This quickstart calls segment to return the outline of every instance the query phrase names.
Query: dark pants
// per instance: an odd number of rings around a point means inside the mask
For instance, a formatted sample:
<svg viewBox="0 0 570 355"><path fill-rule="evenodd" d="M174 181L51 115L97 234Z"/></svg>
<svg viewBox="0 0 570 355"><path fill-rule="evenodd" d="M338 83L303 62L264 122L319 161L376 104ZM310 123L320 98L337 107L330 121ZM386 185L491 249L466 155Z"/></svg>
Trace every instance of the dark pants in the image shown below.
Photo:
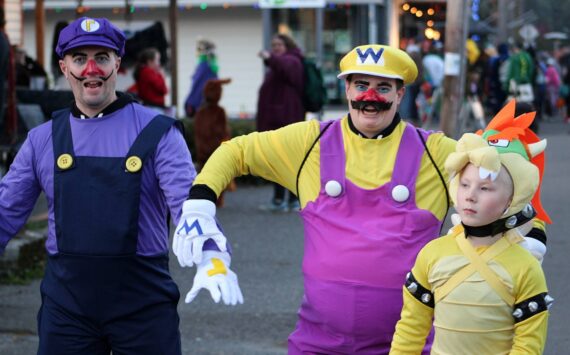
<svg viewBox="0 0 570 355"><path fill-rule="evenodd" d="M181 348L176 305L171 303L166 303L155 305L129 315L104 324L98 324L85 317L72 313L58 305L45 296L38 317L38 327L40 343L38 355L109 355L113 348L113 355L166 354L181 354Z"/></svg>
<svg viewBox="0 0 570 355"><path fill-rule="evenodd" d="M41 285L42 305L38 314L39 355L108 355L112 349L114 355L148 355L161 354L172 355L181 354L179 323L177 308L180 295L178 289L168 273L168 257L97 257L59 255L49 257L44 278Z"/></svg>

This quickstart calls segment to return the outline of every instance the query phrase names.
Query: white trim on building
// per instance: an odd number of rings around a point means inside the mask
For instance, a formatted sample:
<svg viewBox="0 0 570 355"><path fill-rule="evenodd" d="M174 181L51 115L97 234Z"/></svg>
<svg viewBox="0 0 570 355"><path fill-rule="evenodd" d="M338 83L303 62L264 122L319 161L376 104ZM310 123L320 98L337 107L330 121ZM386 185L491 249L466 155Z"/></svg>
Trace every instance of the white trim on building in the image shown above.
<svg viewBox="0 0 570 355"><path fill-rule="evenodd" d="M194 6L198 7L204 3L206 6L221 7L229 5L232 7L246 6L259 7L259 0L177 0L177 6L182 7ZM125 6L125 0L83 0L82 6L94 8L116 8ZM47 9L51 8L68 9L75 9L78 5L78 0L44 0L44 7ZM130 0L130 5L137 7L169 7L170 0ZM356 5L369 4L384 5L387 0L326 0L327 4L344 4ZM23 5L25 10L30 10L35 8L36 4L36 0L23 0ZM445 2L447 0L433 0Z"/></svg>
<svg viewBox="0 0 570 355"><path fill-rule="evenodd" d="M203 4L210 6L217 6L222 7L229 3L232 7L237 6L253 6L257 4L257 0L201 0L177 0L178 7L194 6L198 7ZM94 9L99 8L109 9L110 8L125 7L125 0L83 0L82 6L89 7ZM68 9L75 9L78 5L78 0L44 0L44 7L47 9L51 8ZM130 0L129 5L137 7L155 7L159 8L164 7L169 7L170 0ZM36 0L23 0L23 5L25 10L35 9Z"/></svg>

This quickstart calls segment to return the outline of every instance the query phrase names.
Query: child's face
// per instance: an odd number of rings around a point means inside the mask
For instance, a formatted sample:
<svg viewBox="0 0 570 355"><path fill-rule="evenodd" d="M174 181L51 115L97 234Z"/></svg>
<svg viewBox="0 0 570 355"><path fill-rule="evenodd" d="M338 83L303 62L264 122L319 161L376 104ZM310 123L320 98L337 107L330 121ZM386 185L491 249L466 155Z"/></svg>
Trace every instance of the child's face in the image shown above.
<svg viewBox="0 0 570 355"><path fill-rule="evenodd" d="M503 166L494 182L489 178L481 179L479 175L479 169L472 164L468 164L461 173L459 180L456 209L464 224L475 227L479 226L483 226L500 219L511 202L513 191L513 183L507 171Z"/></svg>

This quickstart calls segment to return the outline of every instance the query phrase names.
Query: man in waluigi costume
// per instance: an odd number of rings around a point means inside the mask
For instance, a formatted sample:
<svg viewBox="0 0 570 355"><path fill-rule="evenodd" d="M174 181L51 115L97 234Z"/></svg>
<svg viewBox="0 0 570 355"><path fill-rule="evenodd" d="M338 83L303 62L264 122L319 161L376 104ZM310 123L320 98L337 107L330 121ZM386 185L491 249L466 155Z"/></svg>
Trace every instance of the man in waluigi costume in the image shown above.
<svg viewBox="0 0 570 355"><path fill-rule="evenodd" d="M457 143L456 152L450 155L445 164L447 172L451 176L450 193L462 223L451 229L448 235L430 242L420 251L413 269L407 276L404 288L404 307L396 329L390 354L420 354L433 323L435 331L431 354L542 354L546 340L548 309L553 300L548 294L545 278L539 261L520 244L524 242L521 232L537 213L530 203L534 196L535 207L543 219L550 220L541 206L538 197L541 172L530 160L543 160L546 141L541 141L527 128L534 118L534 112L514 118L514 100L500 112L484 131L477 134L466 133Z"/></svg>

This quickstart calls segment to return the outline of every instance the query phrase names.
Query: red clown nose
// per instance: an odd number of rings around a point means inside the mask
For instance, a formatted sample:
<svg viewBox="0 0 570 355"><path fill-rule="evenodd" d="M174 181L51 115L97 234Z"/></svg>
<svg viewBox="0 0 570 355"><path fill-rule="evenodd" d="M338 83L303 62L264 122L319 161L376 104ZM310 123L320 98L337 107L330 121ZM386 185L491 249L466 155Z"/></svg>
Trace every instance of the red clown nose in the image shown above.
<svg viewBox="0 0 570 355"><path fill-rule="evenodd" d="M89 59L87 63L86 68L81 72L81 76L85 77L88 76L95 76L93 75L100 76L105 76L105 72L97 66L95 60L91 59Z"/></svg>
<svg viewBox="0 0 570 355"><path fill-rule="evenodd" d="M375 101L380 102L387 103L387 100L383 97L378 94L376 90L375 90L371 88L365 92L361 94L355 98L355 101Z"/></svg>

